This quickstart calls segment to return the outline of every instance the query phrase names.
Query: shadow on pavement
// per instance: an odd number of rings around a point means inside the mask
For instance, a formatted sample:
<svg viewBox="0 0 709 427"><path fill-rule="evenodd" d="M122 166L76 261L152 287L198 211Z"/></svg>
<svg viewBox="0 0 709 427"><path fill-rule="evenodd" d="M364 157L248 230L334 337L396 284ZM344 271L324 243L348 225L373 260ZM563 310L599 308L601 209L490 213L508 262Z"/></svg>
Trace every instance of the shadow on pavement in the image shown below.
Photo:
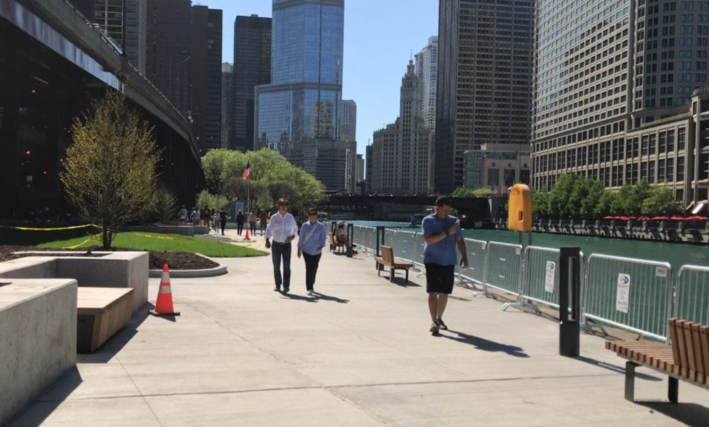
<svg viewBox="0 0 709 427"><path fill-rule="evenodd" d="M398 277L394 277L392 284L393 283L398 286L407 288L412 287L421 287L421 286L415 283L410 281L406 282L405 278Z"/></svg>
<svg viewBox="0 0 709 427"><path fill-rule="evenodd" d="M625 375L625 368L604 362L599 361L584 356L580 356L574 359L591 365L605 369L615 373ZM650 381L662 381L662 379L658 377L637 372L635 377Z"/></svg>
<svg viewBox="0 0 709 427"><path fill-rule="evenodd" d="M479 350L490 352L504 352L511 356L523 358L529 358L530 356L525 353L522 348L503 344L487 340L482 338L451 330L447 331L458 336L450 336L443 333L439 336L473 346Z"/></svg>
<svg viewBox="0 0 709 427"><path fill-rule="evenodd" d="M37 427L43 424L46 419L63 403L83 381L77 368L73 367L50 386L47 389L40 397L28 403L26 407L11 420L9 427Z"/></svg>
<svg viewBox="0 0 709 427"><path fill-rule="evenodd" d="M79 363L107 363L129 342L138 334L138 329L143 322L150 316L149 311L154 309L153 303L147 303L125 326L92 354L84 355L80 355ZM168 317L162 317L163 319L174 322L177 321L173 315Z"/></svg>
<svg viewBox="0 0 709 427"><path fill-rule="evenodd" d="M326 295L319 292L315 292L315 294L318 300L336 302L340 304L346 304L350 302L351 301L346 299L342 299L335 297Z"/></svg>
<svg viewBox="0 0 709 427"><path fill-rule="evenodd" d="M645 407L662 414L686 425L692 427L706 427L709 422L709 409L700 405L692 403L683 403L673 404L662 402L644 402L639 404Z"/></svg>
<svg viewBox="0 0 709 427"><path fill-rule="evenodd" d="M281 292L283 299L287 299L299 301L303 301L311 303L315 303L318 301L315 299L310 297L298 295L290 293L287 293Z"/></svg>

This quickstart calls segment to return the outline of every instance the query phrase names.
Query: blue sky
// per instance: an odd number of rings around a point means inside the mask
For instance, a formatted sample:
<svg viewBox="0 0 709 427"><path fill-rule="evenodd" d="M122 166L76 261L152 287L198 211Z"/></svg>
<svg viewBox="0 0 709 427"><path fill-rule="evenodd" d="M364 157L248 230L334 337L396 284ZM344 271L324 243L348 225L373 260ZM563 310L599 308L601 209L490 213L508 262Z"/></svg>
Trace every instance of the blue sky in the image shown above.
<svg viewBox="0 0 709 427"><path fill-rule="evenodd" d="M364 154L364 148L375 131L394 121L398 115L400 83L410 57L425 46L429 37L437 34L438 20L438 0L346 0L345 21L344 84L343 99L354 99L358 106L358 136L359 152ZM223 37L223 61L233 62L233 25L236 15L255 15L271 17L271 0L203 0L192 4L200 4L224 10Z"/></svg>

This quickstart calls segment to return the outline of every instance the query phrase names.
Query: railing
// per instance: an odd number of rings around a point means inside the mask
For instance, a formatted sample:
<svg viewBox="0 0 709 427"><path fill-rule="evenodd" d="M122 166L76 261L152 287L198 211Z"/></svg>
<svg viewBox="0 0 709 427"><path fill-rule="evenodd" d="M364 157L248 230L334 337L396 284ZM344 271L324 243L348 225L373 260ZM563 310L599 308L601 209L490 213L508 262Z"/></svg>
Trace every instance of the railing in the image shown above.
<svg viewBox="0 0 709 427"><path fill-rule="evenodd" d="M587 327L592 322L600 326L607 325L663 341L667 341L667 321L671 316L709 325L709 267L683 266L675 276L669 263L593 254L582 264L582 320ZM468 255L469 267L457 273L461 280L483 286L483 294L491 288L516 296L519 303L532 302L559 309L559 249L528 246L523 250L521 245L465 239ZM425 244L421 233L397 229L386 229L383 235L385 244L394 248L396 257L412 261L421 272ZM356 225L354 241L364 253L375 252L377 245L377 228Z"/></svg>
<svg viewBox="0 0 709 427"><path fill-rule="evenodd" d="M676 292L674 310L672 317L675 317L692 322L701 323L705 325L709 325L709 268L705 267L689 265L686 265L680 268L676 278Z"/></svg>
<svg viewBox="0 0 709 427"><path fill-rule="evenodd" d="M585 286L582 298L582 307L586 320L594 320L664 341L667 337L667 322L671 311L672 291L672 267L667 263L594 254L588 258Z"/></svg>
<svg viewBox="0 0 709 427"><path fill-rule="evenodd" d="M523 249L521 245L493 242L489 242L486 251L486 258L483 288L486 293L488 286L514 295L521 295L522 259L522 251Z"/></svg>

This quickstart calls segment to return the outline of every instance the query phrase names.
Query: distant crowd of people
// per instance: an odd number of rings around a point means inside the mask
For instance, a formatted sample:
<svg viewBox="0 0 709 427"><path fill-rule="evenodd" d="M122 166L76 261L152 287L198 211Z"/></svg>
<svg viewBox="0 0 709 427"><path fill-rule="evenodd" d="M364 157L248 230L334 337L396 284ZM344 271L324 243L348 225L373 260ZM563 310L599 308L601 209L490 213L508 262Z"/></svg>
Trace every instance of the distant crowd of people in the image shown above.
<svg viewBox="0 0 709 427"><path fill-rule="evenodd" d="M189 223L196 226L205 225L209 227L211 231L225 235L225 231L227 223L230 218L229 214L225 209L219 210L206 208L202 209L193 208L189 210L183 205L177 215L178 219L182 225ZM255 235L260 228L262 236L265 234L268 223L271 214L264 211L252 212L245 214L240 210L237 214L235 219L237 226L237 231L240 236L243 234L244 226L248 223L250 235Z"/></svg>

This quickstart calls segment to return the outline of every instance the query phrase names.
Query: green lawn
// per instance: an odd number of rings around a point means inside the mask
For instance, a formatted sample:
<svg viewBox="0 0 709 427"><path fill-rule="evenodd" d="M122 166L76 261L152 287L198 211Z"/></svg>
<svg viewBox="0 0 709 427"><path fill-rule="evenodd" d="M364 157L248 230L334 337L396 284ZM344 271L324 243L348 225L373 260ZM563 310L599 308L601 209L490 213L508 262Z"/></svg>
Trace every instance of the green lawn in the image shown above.
<svg viewBox="0 0 709 427"><path fill-rule="evenodd" d="M231 245L213 240L179 235L136 232L122 232L117 235L113 243L114 248L137 250L197 253L212 257L251 257L268 255L264 252L255 250L247 247ZM100 241L91 235L96 230L83 229L67 231L24 231L3 229L0 233L0 244L5 245L30 246L55 249L70 249L77 250L101 247Z"/></svg>

